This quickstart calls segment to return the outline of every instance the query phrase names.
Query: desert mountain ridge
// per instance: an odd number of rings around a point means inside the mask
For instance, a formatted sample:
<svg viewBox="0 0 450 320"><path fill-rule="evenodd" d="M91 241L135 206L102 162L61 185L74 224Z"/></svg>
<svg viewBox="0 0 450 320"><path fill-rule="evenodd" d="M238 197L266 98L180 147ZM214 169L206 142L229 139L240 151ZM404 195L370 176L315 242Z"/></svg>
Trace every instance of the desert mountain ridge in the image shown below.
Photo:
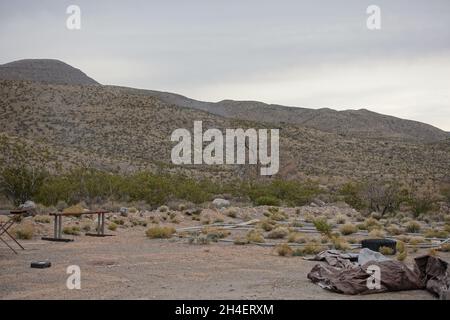
<svg viewBox="0 0 450 320"><path fill-rule="evenodd" d="M313 109L298 107L291 107L254 101L245 101L223 100L219 102L207 102L195 100L175 93L120 87L133 94L142 94L152 96L169 105L203 111L222 117L233 119L266 123L271 123L281 126L285 124L297 125L339 135L380 139L392 139L419 142L433 142L440 141L450 138L449 133L428 124L381 114L366 109L337 111L330 108ZM100 84L81 71L59 60L47 59L29 59L11 62L0 66L0 80L20 80L40 82L46 84L79 85L98 85Z"/></svg>

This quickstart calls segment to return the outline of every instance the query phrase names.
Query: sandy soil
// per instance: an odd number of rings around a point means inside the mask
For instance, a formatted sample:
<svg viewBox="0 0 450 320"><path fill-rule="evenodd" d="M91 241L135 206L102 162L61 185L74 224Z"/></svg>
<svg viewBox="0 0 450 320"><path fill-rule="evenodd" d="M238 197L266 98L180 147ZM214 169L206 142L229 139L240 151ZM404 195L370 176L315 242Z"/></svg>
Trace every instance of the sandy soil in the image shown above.
<svg viewBox="0 0 450 320"><path fill-rule="evenodd" d="M185 239L151 240L145 237L144 228L118 230L115 237L97 238L78 236L70 243L59 243L36 240L22 241L26 249L15 255L2 245L0 249L0 299L421 299L434 299L427 291L409 291L361 296L347 296L329 292L311 283L306 276L316 262L305 261L300 257L278 257L272 249L252 245L238 246L232 244L218 243L207 245L189 245ZM70 265L78 265L81 269L81 290L68 290L66 286L67 275L66 268ZM48 260L52 262L52 267L47 269L31 269L30 263L37 260ZM449 254L443 254L443 258L449 261Z"/></svg>

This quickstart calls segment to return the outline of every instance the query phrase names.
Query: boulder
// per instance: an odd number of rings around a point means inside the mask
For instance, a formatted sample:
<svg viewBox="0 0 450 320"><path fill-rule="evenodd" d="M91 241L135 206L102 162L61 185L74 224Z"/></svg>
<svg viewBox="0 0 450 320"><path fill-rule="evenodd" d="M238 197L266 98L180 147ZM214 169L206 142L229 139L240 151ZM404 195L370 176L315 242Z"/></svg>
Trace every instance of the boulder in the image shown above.
<svg viewBox="0 0 450 320"><path fill-rule="evenodd" d="M218 198L216 199L214 199L212 203L215 207L220 209L221 208L225 208L230 206L230 201L224 199Z"/></svg>
<svg viewBox="0 0 450 320"><path fill-rule="evenodd" d="M123 217L127 217L129 212L129 209L126 207L121 207L119 211L121 216Z"/></svg>

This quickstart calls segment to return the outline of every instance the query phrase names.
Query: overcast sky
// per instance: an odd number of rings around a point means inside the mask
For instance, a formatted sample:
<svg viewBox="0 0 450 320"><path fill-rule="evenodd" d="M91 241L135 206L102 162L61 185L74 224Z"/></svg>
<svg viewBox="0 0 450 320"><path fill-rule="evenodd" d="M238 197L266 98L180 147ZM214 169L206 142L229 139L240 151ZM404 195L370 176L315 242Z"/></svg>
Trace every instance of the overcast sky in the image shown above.
<svg viewBox="0 0 450 320"><path fill-rule="evenodd" d="M340 110L365 108L378 112L429 123L450 132L450 0L413 1L409 0L299 1L230 0L102 1L48 1L0 0L0 64L24 58L53 58L62 60L82 70L101 83L175 92L200 100L219 101L223 99L250 100L313 108L329 107ZM81 30L71 31L66 28L66 9L71 3L81 7ZM381 30L368 30L366 26L366 9L371 3L381 7Z"/></svg>

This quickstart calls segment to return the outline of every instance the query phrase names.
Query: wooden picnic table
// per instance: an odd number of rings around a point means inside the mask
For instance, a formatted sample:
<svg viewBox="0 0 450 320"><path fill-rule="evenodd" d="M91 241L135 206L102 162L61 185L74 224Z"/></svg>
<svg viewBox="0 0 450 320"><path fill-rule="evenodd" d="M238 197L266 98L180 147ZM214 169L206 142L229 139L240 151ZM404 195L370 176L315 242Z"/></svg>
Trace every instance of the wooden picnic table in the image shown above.
<svg viewBox="0 0 450 320"><path fill-rule="evenodd" d="M0 212L0 215L8 216L8 220L5 222L0 222L0 241L2 242L11 250L16 254L18 254L16 250L4 239L1 237L4 235L8 236L15 244L23 250L25 250L24 248L8 230L14 225L17 221L16 217L19 216L30 213L29 212L29 210L25 209L18 209L14 210L8 210L4 212Z"/></svg>
<svg viewBox="0 0 450 320"><path fill-rule="evenodd" d="M49 215L54 217L54 237L42 237L42 240L51 241L64 242L68 242L73 241L73 239L63 238L62 235L62 221L63 217L71 216L92 215L98 215L97 229L97 233L86 233L87 236L92 236L101 237L112 236L105 233L105 214L110 213L109 211L98 210L98 211L74 212L58 212L50 213Z"/></svg>

